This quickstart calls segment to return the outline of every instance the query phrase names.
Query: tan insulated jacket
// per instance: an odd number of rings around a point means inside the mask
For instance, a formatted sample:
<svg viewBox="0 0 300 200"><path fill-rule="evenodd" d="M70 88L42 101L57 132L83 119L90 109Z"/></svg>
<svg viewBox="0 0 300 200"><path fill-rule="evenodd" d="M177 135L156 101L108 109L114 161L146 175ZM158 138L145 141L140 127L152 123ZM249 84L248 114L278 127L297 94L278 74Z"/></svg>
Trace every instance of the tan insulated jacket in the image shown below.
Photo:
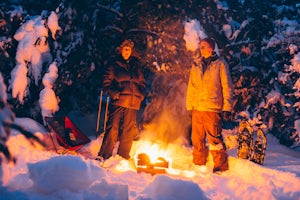
<svg viewBox="0 0 300 200"><path fill-rule="evenodd" d="M232 80L230 74L229 67L226 61L221 58L217 58L216 60L211 62L207 67L206 71L203 74L202 62L193 63L190 73L189 81L187 91L186 102L186 106L187 110L210 111L215 112L228 111L232 111L232 91L233 93L232 84Z"/></svg>

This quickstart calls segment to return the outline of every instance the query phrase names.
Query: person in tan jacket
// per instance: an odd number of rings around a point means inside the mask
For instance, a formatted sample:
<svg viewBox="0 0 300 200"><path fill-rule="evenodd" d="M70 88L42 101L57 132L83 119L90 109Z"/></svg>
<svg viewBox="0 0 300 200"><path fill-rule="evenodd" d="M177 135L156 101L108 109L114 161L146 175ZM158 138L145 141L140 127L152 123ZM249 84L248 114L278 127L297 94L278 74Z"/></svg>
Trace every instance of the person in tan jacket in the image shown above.
<svg viewBox="0 0 300 200"><path fill-rule="evenodd" d="M213 172L220 172L228 170L228 156L226 150L226 146L223 140L222 133L222 118L226 120L230 117L232 110L232 80L230 74L228 63L224 59L219 57L214 51L215 45L215 41L210 38L205 38L200 41L199 45L201 57L196 59L193 63L190 71L190 75L187 89L186 106L187 110L192 112L192 133L191 138L193 146L193 163L201 166L206 164L209 151L211 152L214 164Z"/></svg>

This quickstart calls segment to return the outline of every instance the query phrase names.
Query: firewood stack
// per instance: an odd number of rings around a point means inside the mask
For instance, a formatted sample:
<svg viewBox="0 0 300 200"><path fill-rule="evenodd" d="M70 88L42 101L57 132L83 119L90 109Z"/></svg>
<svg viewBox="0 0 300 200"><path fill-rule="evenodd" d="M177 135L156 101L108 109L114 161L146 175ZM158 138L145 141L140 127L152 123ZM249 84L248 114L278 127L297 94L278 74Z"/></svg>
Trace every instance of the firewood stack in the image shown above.
<svg viewBox="0 0 300 200"><path fill-rule="evenodd" d="M150 159L148 155L144 153L142 153L138 155L137 162L137 172L144 172L152 174L152 175L165 173L167 168L169 167L169 162L165 159L163 157L159 157L155 163L151 163Z"/></svg>

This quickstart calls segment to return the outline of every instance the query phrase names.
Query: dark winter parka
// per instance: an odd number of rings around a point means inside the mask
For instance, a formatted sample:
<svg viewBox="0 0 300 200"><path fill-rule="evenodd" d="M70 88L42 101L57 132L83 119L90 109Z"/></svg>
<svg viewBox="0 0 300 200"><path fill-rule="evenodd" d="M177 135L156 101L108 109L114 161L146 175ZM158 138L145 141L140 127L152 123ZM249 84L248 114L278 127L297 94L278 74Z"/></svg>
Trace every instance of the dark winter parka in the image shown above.
<svg viewBox="0 0 300 200"><path fill-rule="evenodd" d="M107 67L106 71L104 75L104 81L103 83L105 91L111 99L111 104L117 106L139 110L142 101L143 101L145 93L146 83L140 64L137 58L132 56L127 61L123 59L121 55L117 55L119 56L112 58Z"/></svg>

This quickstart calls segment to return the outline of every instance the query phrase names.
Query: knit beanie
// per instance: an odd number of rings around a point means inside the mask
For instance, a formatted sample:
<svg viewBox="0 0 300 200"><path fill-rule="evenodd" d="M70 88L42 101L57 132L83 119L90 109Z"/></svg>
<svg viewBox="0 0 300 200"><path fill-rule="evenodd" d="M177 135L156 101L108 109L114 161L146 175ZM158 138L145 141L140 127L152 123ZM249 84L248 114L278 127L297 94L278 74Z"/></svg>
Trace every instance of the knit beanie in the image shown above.
<svg viewBox="0 0 300 200"><path fill-rule="evenodd" d="M204 41L207 42L212 49L215 49L215 43L214 39L210 38L204 38L199 41L202 42Z"/></svg>

